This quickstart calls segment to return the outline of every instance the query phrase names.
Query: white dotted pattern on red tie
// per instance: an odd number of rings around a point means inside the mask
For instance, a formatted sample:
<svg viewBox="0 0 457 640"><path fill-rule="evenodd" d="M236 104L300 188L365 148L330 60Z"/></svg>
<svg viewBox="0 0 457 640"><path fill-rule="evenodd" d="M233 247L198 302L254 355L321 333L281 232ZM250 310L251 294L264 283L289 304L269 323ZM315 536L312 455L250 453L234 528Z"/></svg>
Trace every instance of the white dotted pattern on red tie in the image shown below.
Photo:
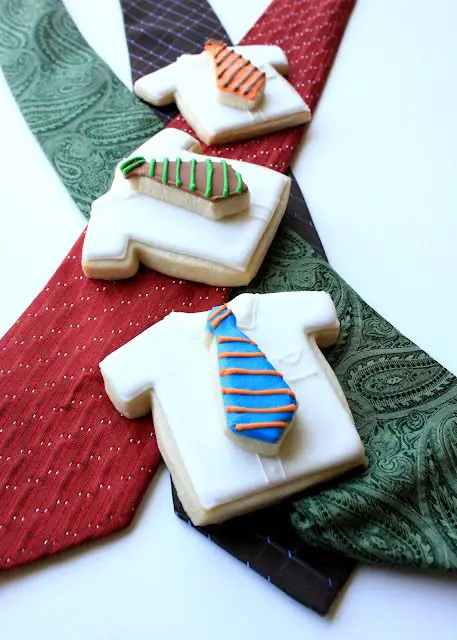
<svg viewBox="0 0 457 640"><path fill-rule="evenodd" d="M82 275L80 261L82 236L48 285L3 339L1 347L0 376L0 568L9 568L68 547L80 541L97 537L125 526L129 523L159 461L159 454L150 418L127 420L119 415L106 395L98 365L101 359L173 310L202 311L224 301L228 294L227 290L172 279L148 270L143 270L132 280L114 283L89 280Z"/></svg>

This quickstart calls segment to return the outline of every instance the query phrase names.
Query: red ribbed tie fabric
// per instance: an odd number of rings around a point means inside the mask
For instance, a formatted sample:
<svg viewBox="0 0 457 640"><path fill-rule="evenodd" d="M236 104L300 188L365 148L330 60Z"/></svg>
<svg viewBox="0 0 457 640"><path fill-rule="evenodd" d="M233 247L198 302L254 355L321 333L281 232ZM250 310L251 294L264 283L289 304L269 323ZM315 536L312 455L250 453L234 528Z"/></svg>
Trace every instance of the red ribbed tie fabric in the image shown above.
<svg viewBox="0 0 457 640"><path fill-rule="evenodd" d="M98 364L106 355L172 311L202 311L221 303L228 298L229 290L176 280L144 269L132 280L111 283L86 279L81 272L80 260L83 237L80 237L49 283L3 338L0 347L0 569L9 569L58 552L87 540L101 537L128 526L159 462L159 455L150 418L132 421L120 418L105 395ZM243 44L278 44L287 53L291 67L290 80L313 110L316 106L354 4L355 0L275 0L243 40ZM304 132L304 126L229 146L207 149L210 153L239 158L285 171ZM171 125L190 130L179 116Z"/></svg>

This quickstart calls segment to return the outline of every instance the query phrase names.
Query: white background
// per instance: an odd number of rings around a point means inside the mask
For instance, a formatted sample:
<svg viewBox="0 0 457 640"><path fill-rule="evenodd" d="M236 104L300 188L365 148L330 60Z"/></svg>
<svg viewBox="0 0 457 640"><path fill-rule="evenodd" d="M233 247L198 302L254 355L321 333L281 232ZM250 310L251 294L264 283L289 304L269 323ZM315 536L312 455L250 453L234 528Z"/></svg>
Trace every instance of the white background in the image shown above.
<svg viewBox="0 0 457 640"><path fill-rule="evenodd" d="M455 287L457 224L457 139L456 40L457 4L452 0L359 0L314 120L294 167L331 263L372 306L457 375L457 351L453 340L457 307ZM244 638L394 639L457 638L457 581L454 577L360 566L331 616L324 620L292 600L176 519L172 512L168 474L162 469L153 481L131 531L0 577L0 639L5 640L121 640L147 637L163 639L200 636L201 640ZM44 285L84 227L84 220L30 134L0 75L0 206L2 222L0 333L6 331ZM127 85L131 86L127 51L118 0L65 0L68 7L89 42ZM238 41L267 5L269 0L215 0L211 1L234 41ZM18 170L18 161L25 159L28 170Z"/></svg>

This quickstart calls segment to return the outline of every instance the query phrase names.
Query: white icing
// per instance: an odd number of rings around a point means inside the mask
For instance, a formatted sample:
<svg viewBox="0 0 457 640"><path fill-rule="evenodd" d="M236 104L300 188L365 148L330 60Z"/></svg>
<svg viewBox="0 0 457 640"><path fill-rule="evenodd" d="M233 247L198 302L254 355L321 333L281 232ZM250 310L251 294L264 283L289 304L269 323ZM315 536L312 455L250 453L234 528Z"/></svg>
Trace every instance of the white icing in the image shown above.
<svg viewBox="0 0 457 640"><path fill-rule="evenodd" d="M232 47L234 51L248 60L258 67L263 65L267 65L283 75L288 72L288 61L284 52L279 46L273 45L245 45ZM266 76L272 70L269 69Z"/></svg>
<svg viewBox="0 0 457 640"><path fill-rule="evenodd" d="M273 486L287 480L287 477L280 457L268 457L256 455L258 461L265 476L266 483Z"/></svg>
<svg viewBox="0 0 457 640"><path fill-rule="evenodd" d="M205 339L207 313L186 314L173 313L106 358L100 365L105 380L124 403L130 401L148 389L153 389L160 403L201 506L207 509L304 477L308 477L359 461L363 453L363 447L353 423L315 354L309 334L330 329L336 331L339 325L332 300L324 292L296 292L258 295L242 294L229 303L237 318L239 328L247 333L269 357L281 363L281 372L296 394L299 403L294 428L282 445L279 456L271 458L254 455L238 447L223 435L222 417L212 383L210 353Z"/></svg>
<svg viewBox="0 0 457 640"><path fill-rule="evenodd" d="M181 72L182 63L181 56L177 61L144 77L148 78L147 83L147 89L149 94L153 97L155 105L160 106L168 104L173 101L175 89L178 83ZM189 58L191 56L185 56Z"/></svg>
<svg viewBox="0 0 457 640"><path fill-rule="evenodd" d="M83 248L83 259L121 259L126 255L129 240L135 240L151 246L215 262L239 271L245 270L278 205L284 190L288 185L291 179L275 171L253 164L229 160L230 165L241 174L250 191L250 203L248 209L241 214L216 221L166 202L143 195L134 190L130 181L125 179L118 168L110 191L94 202ZM165 129L141 146L131 156L142 155L148 160L153 157L159 160L166 156L173 158L178 156L185 160L195 158L201 160L206 157L188 151L198 145L197 141L186 133L172 129ZM212 158L213 162L220 162L222 158Z"/></svg>
<svg viewBox="0 0 457 640"><path fill-rule="evenodd" d="M141 78L135 84L135 92L146 101L156 105L164 104L165 94L172 102L173 94L179 107L184 104L186 117L194 129L202 129L212 136L228 132L239 132L261 122L269 122L299 114L304 114L303 122L310 120L310 110L298 93L280 73L287 71L287 58L279 46L253 45L233 48L237 53L241 54L266 73L267 80L263 99L256 110L245 110L233 108L220 102L210 53L206 52L196 55L182 55L175 63Z"/></svg>

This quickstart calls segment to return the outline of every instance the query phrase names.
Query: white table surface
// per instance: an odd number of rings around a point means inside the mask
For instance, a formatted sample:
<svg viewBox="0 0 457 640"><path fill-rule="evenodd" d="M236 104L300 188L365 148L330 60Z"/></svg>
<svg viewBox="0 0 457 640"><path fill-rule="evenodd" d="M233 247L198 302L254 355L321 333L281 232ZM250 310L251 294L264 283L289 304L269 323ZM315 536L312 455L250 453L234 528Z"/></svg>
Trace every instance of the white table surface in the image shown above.
<svg viewBox="0 0 457 640"><path fill-rule="evenodd" d="M453 340L457 304L454 285L457 229L456 205L457 92L455 80L457 3L451 0L359 0L319 107L294 167L332 265L372 306L457 375L457 352ZM119 640L148 637L167 639L198 636L201 640L258 638L381 639L456 639L457 580L451 576L359 566L332 616L323 619L299 605L178 520L172 513L168 474L162 469L155 477L130 531L0 577L0 639L5 640ZM52 169L22 119L4 81L0 75L0 205L2 224L0 333L6 331L44 285L84 227L84 220ZM118 0L65 0L68 7L89 42L127 85L131 86L127 51ZM268 4L268 0L212 0L212 4L235 42L239 40ZM26 156L29 172L17 172L17 162Z"/></svg>

